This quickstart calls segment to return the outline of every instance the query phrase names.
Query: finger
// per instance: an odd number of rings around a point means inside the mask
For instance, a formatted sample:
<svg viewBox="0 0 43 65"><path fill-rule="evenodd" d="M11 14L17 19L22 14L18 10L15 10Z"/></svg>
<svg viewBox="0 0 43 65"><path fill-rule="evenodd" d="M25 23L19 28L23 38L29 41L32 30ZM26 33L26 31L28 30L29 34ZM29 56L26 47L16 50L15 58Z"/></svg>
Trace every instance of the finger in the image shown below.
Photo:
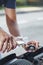
<svg viewBox="0 0 43 65"><path fill-rule="evenodd" d="M8 51L10 51L12 48L12 43L10 39L9 42L9 47Z"/></svg>
<svg viewBox="0 0 43 65"><path fill-rule="evenodd" d="M33 44L33 41L30 41L26 44L29 45Z"/></svg>
<svg viewBox="0 0 43 65"><path fill-rule="evenodd" d="M39 46L39 42L36 43L36 48L40 47Z"/></svg>
<svg viewBox="0 0 43 65"><path fill-rule="evenodd" d="M7 52L9 52L10 44L8 42L7 48Z"/></svg>
<svg viewBox="0 0 43 65"><path fill-rule="evenodd" d="M17 41L16 43L15 39L13 39L13 48L15 49L17 46Z"/></svg>
<svg viewBox="0 0 43 65"><path fill-rule="evenodd" d="M29 45L23 45L23 47L27 52L28 48L27 50L28 46Z"/></svg>
<svg viewBox="0 0 43 65"><path fill-rule="evenodd" d="M2 50L3 54L6 50L7 48L7 39L4 43Z"/></svg>
<svg viewBox="0 0 43 65"><path fill-rule="evenodd" d="M31 41L26 44L30 45L32 44L36 46L36 41Z"/></svg>
<svg viewBox="0 0 43 65"><path fill-rule="evenodd" d="M17 44L14 38L11 36L10 38L12 46L12 49L15 49L17 45Z"/></svg>
<svg viewBox="0 0 43 65"><path fill-rule="evenodd" d="M1 51L3 46L3 42L1 40L0 42L0 51Z"/></svg>
<svg viewBox="0 0 43 65"><path fill-rule="evenodd" d="M12 38L10 37L9 36L8 47L7 51L10 51L12 49L13 45L12 46L13 41L12 43Z"/></svg>

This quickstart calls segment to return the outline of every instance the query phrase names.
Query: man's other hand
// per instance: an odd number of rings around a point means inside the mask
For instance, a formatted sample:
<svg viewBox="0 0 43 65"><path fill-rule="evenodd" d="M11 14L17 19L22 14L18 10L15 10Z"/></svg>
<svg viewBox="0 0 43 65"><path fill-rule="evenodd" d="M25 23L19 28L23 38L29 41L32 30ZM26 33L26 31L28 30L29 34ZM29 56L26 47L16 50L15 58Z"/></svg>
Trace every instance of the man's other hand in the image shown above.
<svg viewBox="0 0 43 65"><path fill-rule="evenodd" d="M31 46L35 47L35 50L34 51L38 49L39 47L39 42L34 40L35 41L30 41L25 45L23 46L26 51L31 51L27 48L29 48L29 46Z"/></svg>

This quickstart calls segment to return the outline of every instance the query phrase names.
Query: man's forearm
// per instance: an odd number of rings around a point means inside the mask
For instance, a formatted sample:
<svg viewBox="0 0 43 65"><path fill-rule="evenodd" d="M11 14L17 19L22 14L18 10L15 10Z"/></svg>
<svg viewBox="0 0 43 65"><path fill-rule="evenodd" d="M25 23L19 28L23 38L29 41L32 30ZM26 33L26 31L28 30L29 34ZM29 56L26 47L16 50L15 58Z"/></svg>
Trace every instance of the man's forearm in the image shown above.
<svg viewBox="0 0 43 65"><path fill-rule="evenodd" d="M20 36L20 35L17 23L15 22L10 21L8 22L7 23L8 27L10 32L12 35L18 37L16 36Z"/></svg>
<svg viewBox="0 0 43 65"><path fill-rule="evenodd" d="M16 20L16 10L14 9L5 8L6 15L7 25L11 34L15 36L19 36L20 34L19 33L18 26Z"/></svg>

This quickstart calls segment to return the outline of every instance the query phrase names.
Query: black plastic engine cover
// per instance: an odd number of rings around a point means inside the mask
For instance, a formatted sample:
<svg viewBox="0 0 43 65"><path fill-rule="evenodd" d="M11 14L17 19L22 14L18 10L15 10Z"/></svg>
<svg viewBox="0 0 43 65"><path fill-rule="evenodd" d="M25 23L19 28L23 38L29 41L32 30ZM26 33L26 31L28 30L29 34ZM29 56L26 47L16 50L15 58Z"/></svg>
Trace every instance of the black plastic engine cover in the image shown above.
<svg viewBox="0 0 43 65"><path fill-rule="evenodd" d="M4 65L6 63L11 61L9 60L12 60L16 58L16 54L15 53L10 55L9 55L6 57L1 59L0 61L0 65Z"/></svg>
<svg viewBox="0 0 43 65"><path fill-rule="evenodd" d="M17 57L16 54L12 54L0 60L0 65L3 65L5 64L12 61L13 59L17 58L17 59L25 59L33 63L34 65L40 65L40 64L43 65L43 54L42 53L43 53L43 47L39 48L37 51L34 52L28 52L24 54ZM35 58L36 56L37 58ZM42 54L42 55L41 54ZM41 55L41 56L40 56ZM38 56L38 57L37 56ZM41 57L42 57L42 58Z"/></svg>

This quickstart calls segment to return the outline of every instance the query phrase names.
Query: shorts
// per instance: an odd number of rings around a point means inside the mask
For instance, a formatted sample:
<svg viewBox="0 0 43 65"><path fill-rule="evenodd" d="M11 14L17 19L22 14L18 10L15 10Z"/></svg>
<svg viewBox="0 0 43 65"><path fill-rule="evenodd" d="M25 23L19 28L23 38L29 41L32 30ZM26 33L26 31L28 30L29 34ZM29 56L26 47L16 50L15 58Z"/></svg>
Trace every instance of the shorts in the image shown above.
<svg viewBox="0 0 43 65"><path fill-rule="evenodd" d="M15 9L16 5L16 0L0 0L0 4L1 6L4 5L4 7L9 8Z"/></svg>

